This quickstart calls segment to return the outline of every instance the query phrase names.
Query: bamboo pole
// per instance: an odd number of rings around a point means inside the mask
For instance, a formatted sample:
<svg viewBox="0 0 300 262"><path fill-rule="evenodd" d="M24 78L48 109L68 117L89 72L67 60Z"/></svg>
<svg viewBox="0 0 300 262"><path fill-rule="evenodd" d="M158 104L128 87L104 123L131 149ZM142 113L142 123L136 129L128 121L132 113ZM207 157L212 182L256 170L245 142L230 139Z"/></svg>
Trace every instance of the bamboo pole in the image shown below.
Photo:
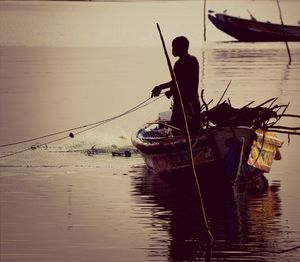
<svg viewBox="0 0 300 262"><path fill-rule="evenodd" d="M300 115L290 114L281 114L282 117L287 117L296 118L300 118Z"/></svg>
<svg viewBox="0 0 300 262"><path fill-rule="evenodd" d="M300 127L294 127L280 126L272 126L269 128L276 129L280 129L278 130L282 129L285 130L290 130L295 131L300 130Z"/></svg>
<svg viewBox="0 0 300 262"><path fill-rule="evenodd" d="M206 42L206 0L204 0L203 16L204 22L204 42Z"/></svg>
<svg viewBox="0 0 300 262"><path fill-rule="evenodd" d="M211 260L212 247L213 239L212 233L210 231L206 217L203 202L199 181L197 176L195 167L194 162L194 157L193 157L191 141L190 134L185 111L181 94L176 77L176 76L173 70L170 59L168 55L163 36L160 29L158 22L157 24L157 28L159 32L162 44L166 58L168 66L172 81L174 82L177 90L178 94L183 115L185 126L185 132L187 147L188 147L189 159L192 170L192 172L194 176L199 198L201 218L206 235L207 247L206 246L205 262L210 262Z"/></svg>
<svg viewBox="0 0 300 262"><path fill-rule="evenodd" d="M277 4L279 12L281 23L282 30L283 36L285 36L284 27L284 25L282 15L281 9L280 7L279 0L275 0L277 1ZM285 43L287 50L289 58L289 64L291 64L292 60L291 55L288 44L287 40L285 38Z"/></svg>
<svg viewBox="0 0 300 262"><path fill-rule="evenodd" d="M227 86L222 95L217 104L217 107L221 102L222 100L230 85L232 81L233 80L230 80Z"/></svg>
<svg viewBox="0 0 300 262"><path fill-rule="evenodd" d="M291 135L300 135L300 133L295 131L296 132L290 131L286 131L280 130L269 128L268 127L267 131L279 133Z"/></svg>

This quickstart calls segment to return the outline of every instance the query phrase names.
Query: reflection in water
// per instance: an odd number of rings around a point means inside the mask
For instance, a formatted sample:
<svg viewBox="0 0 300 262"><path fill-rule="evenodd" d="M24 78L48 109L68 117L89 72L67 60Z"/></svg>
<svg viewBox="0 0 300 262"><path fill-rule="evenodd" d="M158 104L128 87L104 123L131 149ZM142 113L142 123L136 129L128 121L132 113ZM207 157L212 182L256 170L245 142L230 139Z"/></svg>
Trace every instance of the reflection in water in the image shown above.
<svg viewBox="0 0 300 262"><path fill-rule="evenodd" d="M73 213L72 209L73 201L73 194L72 185L68 185L67 189L68 197L68 211L67 215L68 221L67 230L72 230L73 228L72 213Z"/></svg>
<svg viewBox="0 0 300 262"><path fill-rule="evenodd" d="M201 88L206 89L208 92L216 87L222 92L229 80L233 80L233 86L235 93L241 87L247 94L248 98L251 93L253 97L257 97L257 90L262 90L264 96L269 97L270 91L274 94L278 88L283 86L287 89L298 81L297 72L299 72L299 63L297 60L300 50L294 46L291 47L292 53L294 60L291 65L288 65L288 58L284 46L276 45L273 46L269 44L261 43L257 45L250 45L246 43L230 42L226 43L216 43L208 48L202 50L197 56L202 58L201 71Z"/></svg>
<svg viewBox="0 0 300 262"><path fill-rule="evenodd" d="M280 232L281 201L279 195L279 184L270 186L266 192L247 192L235 189L216 187L202 188L202 192L208 220L214 237L213 257L217 259L240 259L237 261L267 261L266 254L250 253L264 249L273 250L278 248L277 242ZM169 261L192 261L198 258L203 258L204 248L204 241L200 226L199 211L197 204L197 197L193 181L187 181L185 173L185 178L178 176L171 178L148 174L146 170L132 177L132 182L134 199L142 209L145 214L149 213L152 219L150 219L153 229L151 239L153 243L153 250L161 250L164 245L168 252ZM149 257L154 257L159 254L150 251ZM166 231L169 235L168 240L161 232Z"/></svg>

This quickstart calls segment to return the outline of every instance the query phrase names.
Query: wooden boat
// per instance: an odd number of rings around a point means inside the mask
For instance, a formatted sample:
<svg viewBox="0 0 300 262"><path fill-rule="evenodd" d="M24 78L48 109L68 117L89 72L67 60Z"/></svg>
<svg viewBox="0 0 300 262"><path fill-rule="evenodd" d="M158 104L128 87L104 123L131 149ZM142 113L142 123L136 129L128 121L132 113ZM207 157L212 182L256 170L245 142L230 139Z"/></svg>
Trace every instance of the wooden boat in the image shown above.
<svg viewBox="0 0 300 262"><path fill-rule="evenodd" d="M300 26L284 25L267 22L263 22L257 21L251 14L251 19L245 19L228 15L223 13L213 13L212 11L208 15L209 20L220 30L240 41L253 42L281 41L300 41Z"/></svg>
<svg viewBox="0 0 300 262"><path fill-rule="evenodd" d="M215 126L199 131L199 133L191 138L195 166L199 169L206 167L218 167L222 172L222 176L226 182L233 184L251 177L270 171L271 166L274 159L279 159L279 149L283 143L274 133L258 131L245 126L225 127ZM132 139L133 144L141 154L149 170L154 173L169 173L186 169L189 165L186 143L186 139L184 135L178 136L173 136L169 127L169 119L164 119L160 115L158 120L154 123L146 125L133 134Z"/></svg>

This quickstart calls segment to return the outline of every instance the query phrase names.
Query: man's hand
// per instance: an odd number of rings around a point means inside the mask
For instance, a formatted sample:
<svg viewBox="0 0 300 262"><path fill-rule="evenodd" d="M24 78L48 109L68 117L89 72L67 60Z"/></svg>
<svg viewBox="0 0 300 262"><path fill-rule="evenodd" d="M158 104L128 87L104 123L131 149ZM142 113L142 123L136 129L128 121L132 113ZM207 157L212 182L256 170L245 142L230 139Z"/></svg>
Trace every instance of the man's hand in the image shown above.
<svg viewBox="0 0 300 262"><path fill-rule="evenodd" d="M160 95L161 90L162 90L160 86L158 86L154 87L154 89L150 92L152 92L151 97L156 97Z"/></svg>
<svg viewBox="0 0 300 262"><path fill-rule="evenodd" d="M172 94L171 90L169 90L165 92L165 95L169 100L170 98L172 95Z"/></svg>

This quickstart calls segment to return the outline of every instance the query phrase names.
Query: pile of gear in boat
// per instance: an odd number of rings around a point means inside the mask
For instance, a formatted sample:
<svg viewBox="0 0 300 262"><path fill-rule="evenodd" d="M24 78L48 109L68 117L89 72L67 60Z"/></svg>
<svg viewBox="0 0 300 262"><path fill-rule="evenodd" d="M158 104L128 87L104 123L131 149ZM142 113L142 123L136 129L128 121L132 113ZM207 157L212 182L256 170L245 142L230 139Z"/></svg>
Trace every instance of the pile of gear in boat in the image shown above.
<svg viewBox="0 0 300 262"><path fill-rule="evenodd" d="M223 127L230 127L243 126L251 128L254 130L261 129L261 130L296 135L298 134L299 128L283 126L277 126L276 123L283 117L292 117L299 118L300 116L297 115L285 114L289 104L285 105L273 105L277 98L272 98L259 105L254 107L249 106L254 103L254 101L240 108L234 108L231 104L229 100L216 105L212 108L208 110L208 105L204 104L200 116L201 126L200 131L206 130L210 128L218 126ZM148 140L148 142L155 142L162 137L171 136L171 132L172 126L170 126L170 120L171 112L167 111L159 114L156 128L145 128L141 134L141 137Z"/></svg>

